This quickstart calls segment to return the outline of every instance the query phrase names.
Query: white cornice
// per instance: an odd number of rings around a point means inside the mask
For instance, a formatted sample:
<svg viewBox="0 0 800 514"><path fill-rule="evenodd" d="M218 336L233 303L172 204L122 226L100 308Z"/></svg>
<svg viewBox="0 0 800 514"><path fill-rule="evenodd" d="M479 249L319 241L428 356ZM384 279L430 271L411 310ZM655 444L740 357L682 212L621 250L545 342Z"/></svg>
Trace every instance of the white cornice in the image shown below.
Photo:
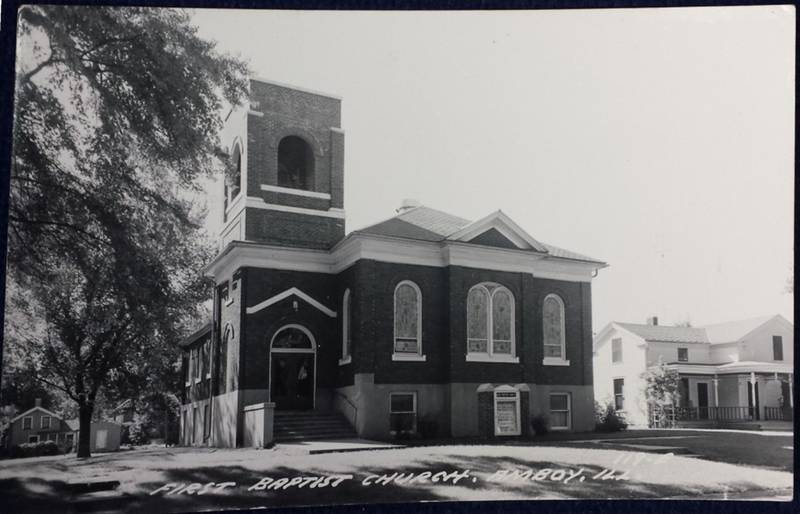
<svg viewBox="0 0 800 514"><path fill-rule="evenodd" d="M506 249L474 245L452 241L442 243L407 240L362 234L350 234L330 251L292 248L249 242L233 242L204 270L206 274L222 279L240 267L253 267L336 274L348 268L359 260L371 260L390 263L436 267L457 266L498 271L529 273L538 278L577 282L591 282L593 272L603 264L569 260L527 251Z"/></svg>
<svg viewBox="0 0 800 514"><path fill-rule="evenodd" d="M263 191L279 193L313 198L330 200L331 195L327 193L318 192L277 186L261 184L259 188Z"/></svg>
<svg viewBox="0 0 800 514"><path fill-rule="evenodd" d="M345 212L341 209L334 208L327 210L321 210L287 206L283 205L266 203L264 200L258 197L247 197L246 206L252 208L302 214L340 219L345 219Z"/></svg>

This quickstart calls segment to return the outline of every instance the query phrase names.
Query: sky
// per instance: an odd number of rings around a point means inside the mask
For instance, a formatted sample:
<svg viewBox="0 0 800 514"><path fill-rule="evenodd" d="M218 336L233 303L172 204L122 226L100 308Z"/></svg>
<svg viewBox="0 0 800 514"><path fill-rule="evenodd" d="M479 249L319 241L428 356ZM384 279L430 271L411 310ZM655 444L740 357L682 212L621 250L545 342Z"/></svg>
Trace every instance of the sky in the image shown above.
<svg viewBox="0 0 800 514"><path fill-rule="evenodd" d="M592 282L594 331L611 321L642 322L655 314L663 325L688 321L695 326L778 313L793 321L793 296L785 291L793 263L794 42L795 12L792 6L481 12L349 12L198 10L193 15L202 37L217 41L219 50L243 57L258 76L342 97L342 127L345 132L345 203L347 232L390 217L405 198L473 220L500 209L538 240L601 259L609 264ZM210 195L209 228L220 228L220 194Z"/></svg>

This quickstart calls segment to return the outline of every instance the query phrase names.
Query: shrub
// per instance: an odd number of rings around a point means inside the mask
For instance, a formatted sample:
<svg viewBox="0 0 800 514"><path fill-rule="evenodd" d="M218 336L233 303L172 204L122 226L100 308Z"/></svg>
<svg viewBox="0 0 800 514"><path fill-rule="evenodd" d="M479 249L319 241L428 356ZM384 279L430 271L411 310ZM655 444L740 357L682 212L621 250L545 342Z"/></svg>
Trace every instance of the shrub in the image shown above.
<svg viewBox="0 0 800 514"><path fill-rule="evenodd" d="M12 458L21 458L54 455L62 454L61 450L55 441L41 441L36 443L25 443L12 447L9 456Z"/></svg>
<svg viewBox="0 0 800 514"><path fill-rule="evenodd" d="M138 419L128 427L128 441L133 445L143 445L148 443L149 439L146 428L145 421L141 419Z"/></svg>
<svg viewBox="0 0 800 514"><path fill-rule="evenodd" d="M535 436L544 435L548 433L550 424L549 419L546 415L539 414L531 417L531 427L532 431Z"/></svg>
<svg viewBox="0 0 800 514"><path fill-rule="evenodd" d="M421 438L426 439L432 439L438 436L438 427L435 418L432 416L427 415L422 417L418 422L418 430Z"/></svg>
<svg viewBox="0 0 800 514"><path fill-rule="evenodd" d="M617 411L613 403L609 402L605 406L596 403L595 408L595 419L596 423L595 430L599 432L614 432L626 429L628 425L626 421L623 413Z"/></svg>

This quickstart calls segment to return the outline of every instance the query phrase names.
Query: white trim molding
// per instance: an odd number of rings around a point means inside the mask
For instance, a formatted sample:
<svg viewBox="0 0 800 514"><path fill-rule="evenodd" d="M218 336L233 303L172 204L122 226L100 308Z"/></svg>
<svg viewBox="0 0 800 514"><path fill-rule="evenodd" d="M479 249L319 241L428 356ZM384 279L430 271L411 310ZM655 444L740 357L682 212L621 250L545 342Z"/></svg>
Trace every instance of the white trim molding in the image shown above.
<svg viewBox="0 0 800 514"><path fill-rule="evenodd" d="M330 200L332 196L328 193L304 190L271 185L261 184L259 188L263 191L307 197Z"/></svg>
<svg viewBox="0 0 800 514"><path fill-rule="evenodd" d="M466 362L476 362L499 363L519 363L519 356L510 356L502 354L498 355L491 355L480 353L467 353L466 358Z"/></svg>
<svg viewBox="0 0 800 514"><path fill-rule="evenodd" d="M547 253L547 249L525 231L503 212L499 210L481 219L469 224L458 231L450 235L447 239L466 242L471 240L485 232L493 228L497 230L505 237L520 249L532 249L538 252Z"/></svg>
<svg viewBox="0 0 800 514"><path fill-rule="evenodd" d="M267 203L260 197L247 196L246 207L259 209L293 213L298 214L303 214L341 219L345 219L345 210L333 208L326 210L321 210L306 208L294 207L276 204Z"/></svg>
<svg viewBox="0 0 800 514"><path fill-rule="evenodd" d="M409 354L401 353L392 353L392 361L417 362L426 362L426 356L423 354L415 354L407 353Z"/></svg>
<svg viewBox="0 0 800 514"><path fill-rule="evenodd" d="M337 313L324 305L312 297L295 287L292 287L251 307L247 307L246 312L248 314L253 314L258 312L293 295L297 296L306 302L330 317L334 318L337 317Z"/></svg>
<svg viewBox="0 0 800 514"><path fill-rule="evenodd" d="M240 267L253 267L337 274L361 260L371 260L399 264L408 264L434 267L461 266L471 268L532 274L534 277L573 282L591 282L595 271L607 266L603 263L568 260L526 250L517 250L480 246L454 241L441 243L408 240L356 233L351 233L330 251L284 247L262 243L242 241L231 241L205 269L207 275L218 277L227 276ZM335 218L344 218L344 211L332 208L327 211L307 210L306 214L321 215L326 213ZM267 205L260 199L256 200L263 206Z"/></svg>

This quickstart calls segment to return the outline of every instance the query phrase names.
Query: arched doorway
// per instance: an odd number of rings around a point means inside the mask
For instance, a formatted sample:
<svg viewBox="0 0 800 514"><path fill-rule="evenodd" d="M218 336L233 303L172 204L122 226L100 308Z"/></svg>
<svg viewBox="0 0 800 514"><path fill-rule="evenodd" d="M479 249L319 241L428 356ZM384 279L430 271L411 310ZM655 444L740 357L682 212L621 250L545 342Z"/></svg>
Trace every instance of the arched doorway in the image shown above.
<svg viewBox="0 0 800 514"><path fill-rule="evenodd" d="M312 333L301 325L292 324L281 327L275 334L270 344L270 400L275 403L276 410L309 410L314 408L316 381L316 344Z"/></svg>

